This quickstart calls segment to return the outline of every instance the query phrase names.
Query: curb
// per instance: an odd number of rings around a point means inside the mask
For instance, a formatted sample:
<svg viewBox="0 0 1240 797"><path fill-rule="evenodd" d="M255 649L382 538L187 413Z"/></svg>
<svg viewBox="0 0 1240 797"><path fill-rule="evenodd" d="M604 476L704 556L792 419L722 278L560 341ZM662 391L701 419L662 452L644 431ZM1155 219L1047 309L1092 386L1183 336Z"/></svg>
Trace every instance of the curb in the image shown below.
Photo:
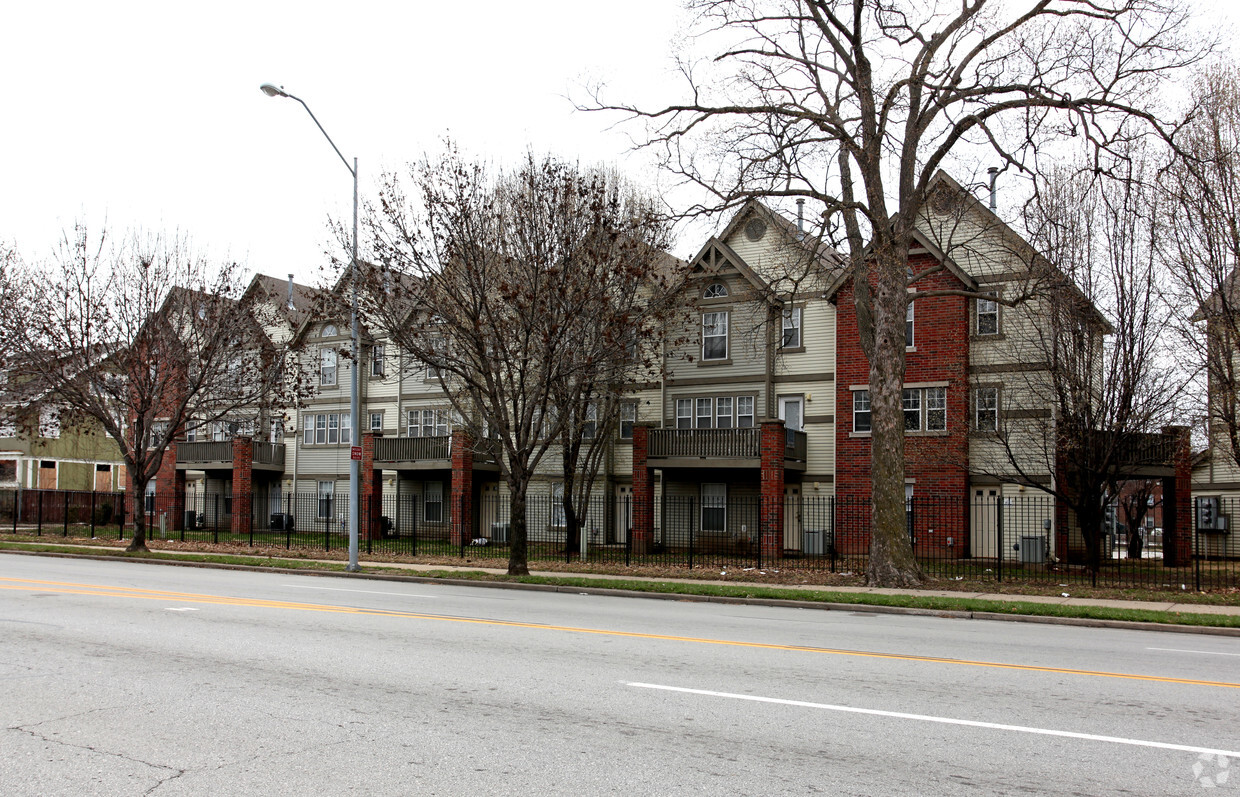
<svg viewBox="0 0 1240 797"><path fill-rule="evenodd" d="M796 608L857 613L936 617L950 619L981 620L1188 634L1240 637L1240 628L1180 625L1169 623L1059 617L991 612L929 609L868 604L664 593L591 586L580 587L548 584L539 584L372 573L353 573L293 568L268 567L159 559L123 559L130 563L324 577L347 578L404 583L437 584L529 591L687 602ZM116 562L118 557L68 553L4 550L16 555Z"/></svg>

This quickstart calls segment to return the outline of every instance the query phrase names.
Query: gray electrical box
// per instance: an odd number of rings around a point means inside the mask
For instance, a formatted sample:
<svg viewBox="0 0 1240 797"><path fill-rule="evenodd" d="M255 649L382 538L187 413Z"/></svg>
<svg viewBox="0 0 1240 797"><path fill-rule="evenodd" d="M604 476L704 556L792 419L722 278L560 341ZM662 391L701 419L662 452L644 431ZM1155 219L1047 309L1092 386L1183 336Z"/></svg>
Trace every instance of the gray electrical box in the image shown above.
<svg viewBox="0 0 1240 797"><path fill-rule="evenodd" d="M1046 542L1045 538L1038 536L1021 536L1019 544L1019 562L1030 564L1040 564L1045 562L1047 557Z"/></svg>

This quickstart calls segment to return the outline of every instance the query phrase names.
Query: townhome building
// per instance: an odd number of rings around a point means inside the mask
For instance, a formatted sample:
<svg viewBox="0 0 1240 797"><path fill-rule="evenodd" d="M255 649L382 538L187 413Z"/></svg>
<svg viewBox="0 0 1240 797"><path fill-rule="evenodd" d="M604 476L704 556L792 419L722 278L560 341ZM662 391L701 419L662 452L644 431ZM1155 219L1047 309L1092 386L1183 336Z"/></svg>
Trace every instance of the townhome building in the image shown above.
<svg viewBox="0 0 1240 797"><path fill-rule="evenodd" d="M663 345L664 377L626 388L584 530L592 544L630 545L634 551L681 545L807 557L866 549L869 543L870 467L869 367L861 347L851 274L843 258L807 233L803 225L751 200L689 259L675 288L684 311ZM910 536L943 557L1065 557L1081 540L1063 506L1038 492L1037 484L1053 485L1063 468L1047 391L1046 352L1038 348L1051 299L1028 290L1049 273L1064 278L969 191L941 173L909 254L912 300L906 322L905 428L906 490ZM383 330L363 320L360 357L352 361L349 319L309 312L309 289L289 283L286 308L265 327L272 342L295 348L313 393L294 407L252 413L255 427L211 428L212 444L229 443L229 456L188 458L198 438L179 444L176 468L201 472L202 491L260 497L253 521L267 526L346 531L349 460L360 446L366 535L417 533L461 542L477 538L506 542L507 503L500 456L490 445L467 434L450 408L439 373L406 357ZM547 456L530 487L546 511L528 523L531 541L562 539L563 468L557 456ZM259 276L246 295L257 305L279 303L280 281ZM353 368L359 368L362 429L350 428L349 387Z"/></svg>

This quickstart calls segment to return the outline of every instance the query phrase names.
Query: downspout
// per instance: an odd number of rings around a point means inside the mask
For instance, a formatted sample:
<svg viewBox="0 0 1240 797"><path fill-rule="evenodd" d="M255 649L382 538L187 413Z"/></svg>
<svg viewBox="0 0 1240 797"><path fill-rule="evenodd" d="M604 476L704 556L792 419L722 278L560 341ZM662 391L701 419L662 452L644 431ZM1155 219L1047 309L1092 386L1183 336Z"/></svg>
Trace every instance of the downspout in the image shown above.
<svg viewBox="0 0 1240 797"><path fill-rule="evenodd" d="M997 197L996 182L999 171L998 167L988 167L990 195L989 208L992 212L997 211Z"/></svg>

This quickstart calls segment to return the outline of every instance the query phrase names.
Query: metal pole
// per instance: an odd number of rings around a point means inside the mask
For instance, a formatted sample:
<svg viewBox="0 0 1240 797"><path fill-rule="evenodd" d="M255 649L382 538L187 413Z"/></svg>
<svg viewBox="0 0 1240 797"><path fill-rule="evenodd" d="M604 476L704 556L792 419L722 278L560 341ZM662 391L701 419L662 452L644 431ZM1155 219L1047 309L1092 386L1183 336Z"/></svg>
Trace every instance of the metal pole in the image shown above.
<svg viewBox="0 0 1240 797"><path fill-rule="evenodd" d="M352 355L350 407L351 419L350 445L354 446L359 442L360 422L359 397L359 373L360 369L357 270L358 226L358 161L354 157L352 170L353 180L353 212L352 257L350 270L351 292L351 337ZM348 571L355 572L360 569L358 563L360 462L350 456L350 477L349 558Z"/></svg>

